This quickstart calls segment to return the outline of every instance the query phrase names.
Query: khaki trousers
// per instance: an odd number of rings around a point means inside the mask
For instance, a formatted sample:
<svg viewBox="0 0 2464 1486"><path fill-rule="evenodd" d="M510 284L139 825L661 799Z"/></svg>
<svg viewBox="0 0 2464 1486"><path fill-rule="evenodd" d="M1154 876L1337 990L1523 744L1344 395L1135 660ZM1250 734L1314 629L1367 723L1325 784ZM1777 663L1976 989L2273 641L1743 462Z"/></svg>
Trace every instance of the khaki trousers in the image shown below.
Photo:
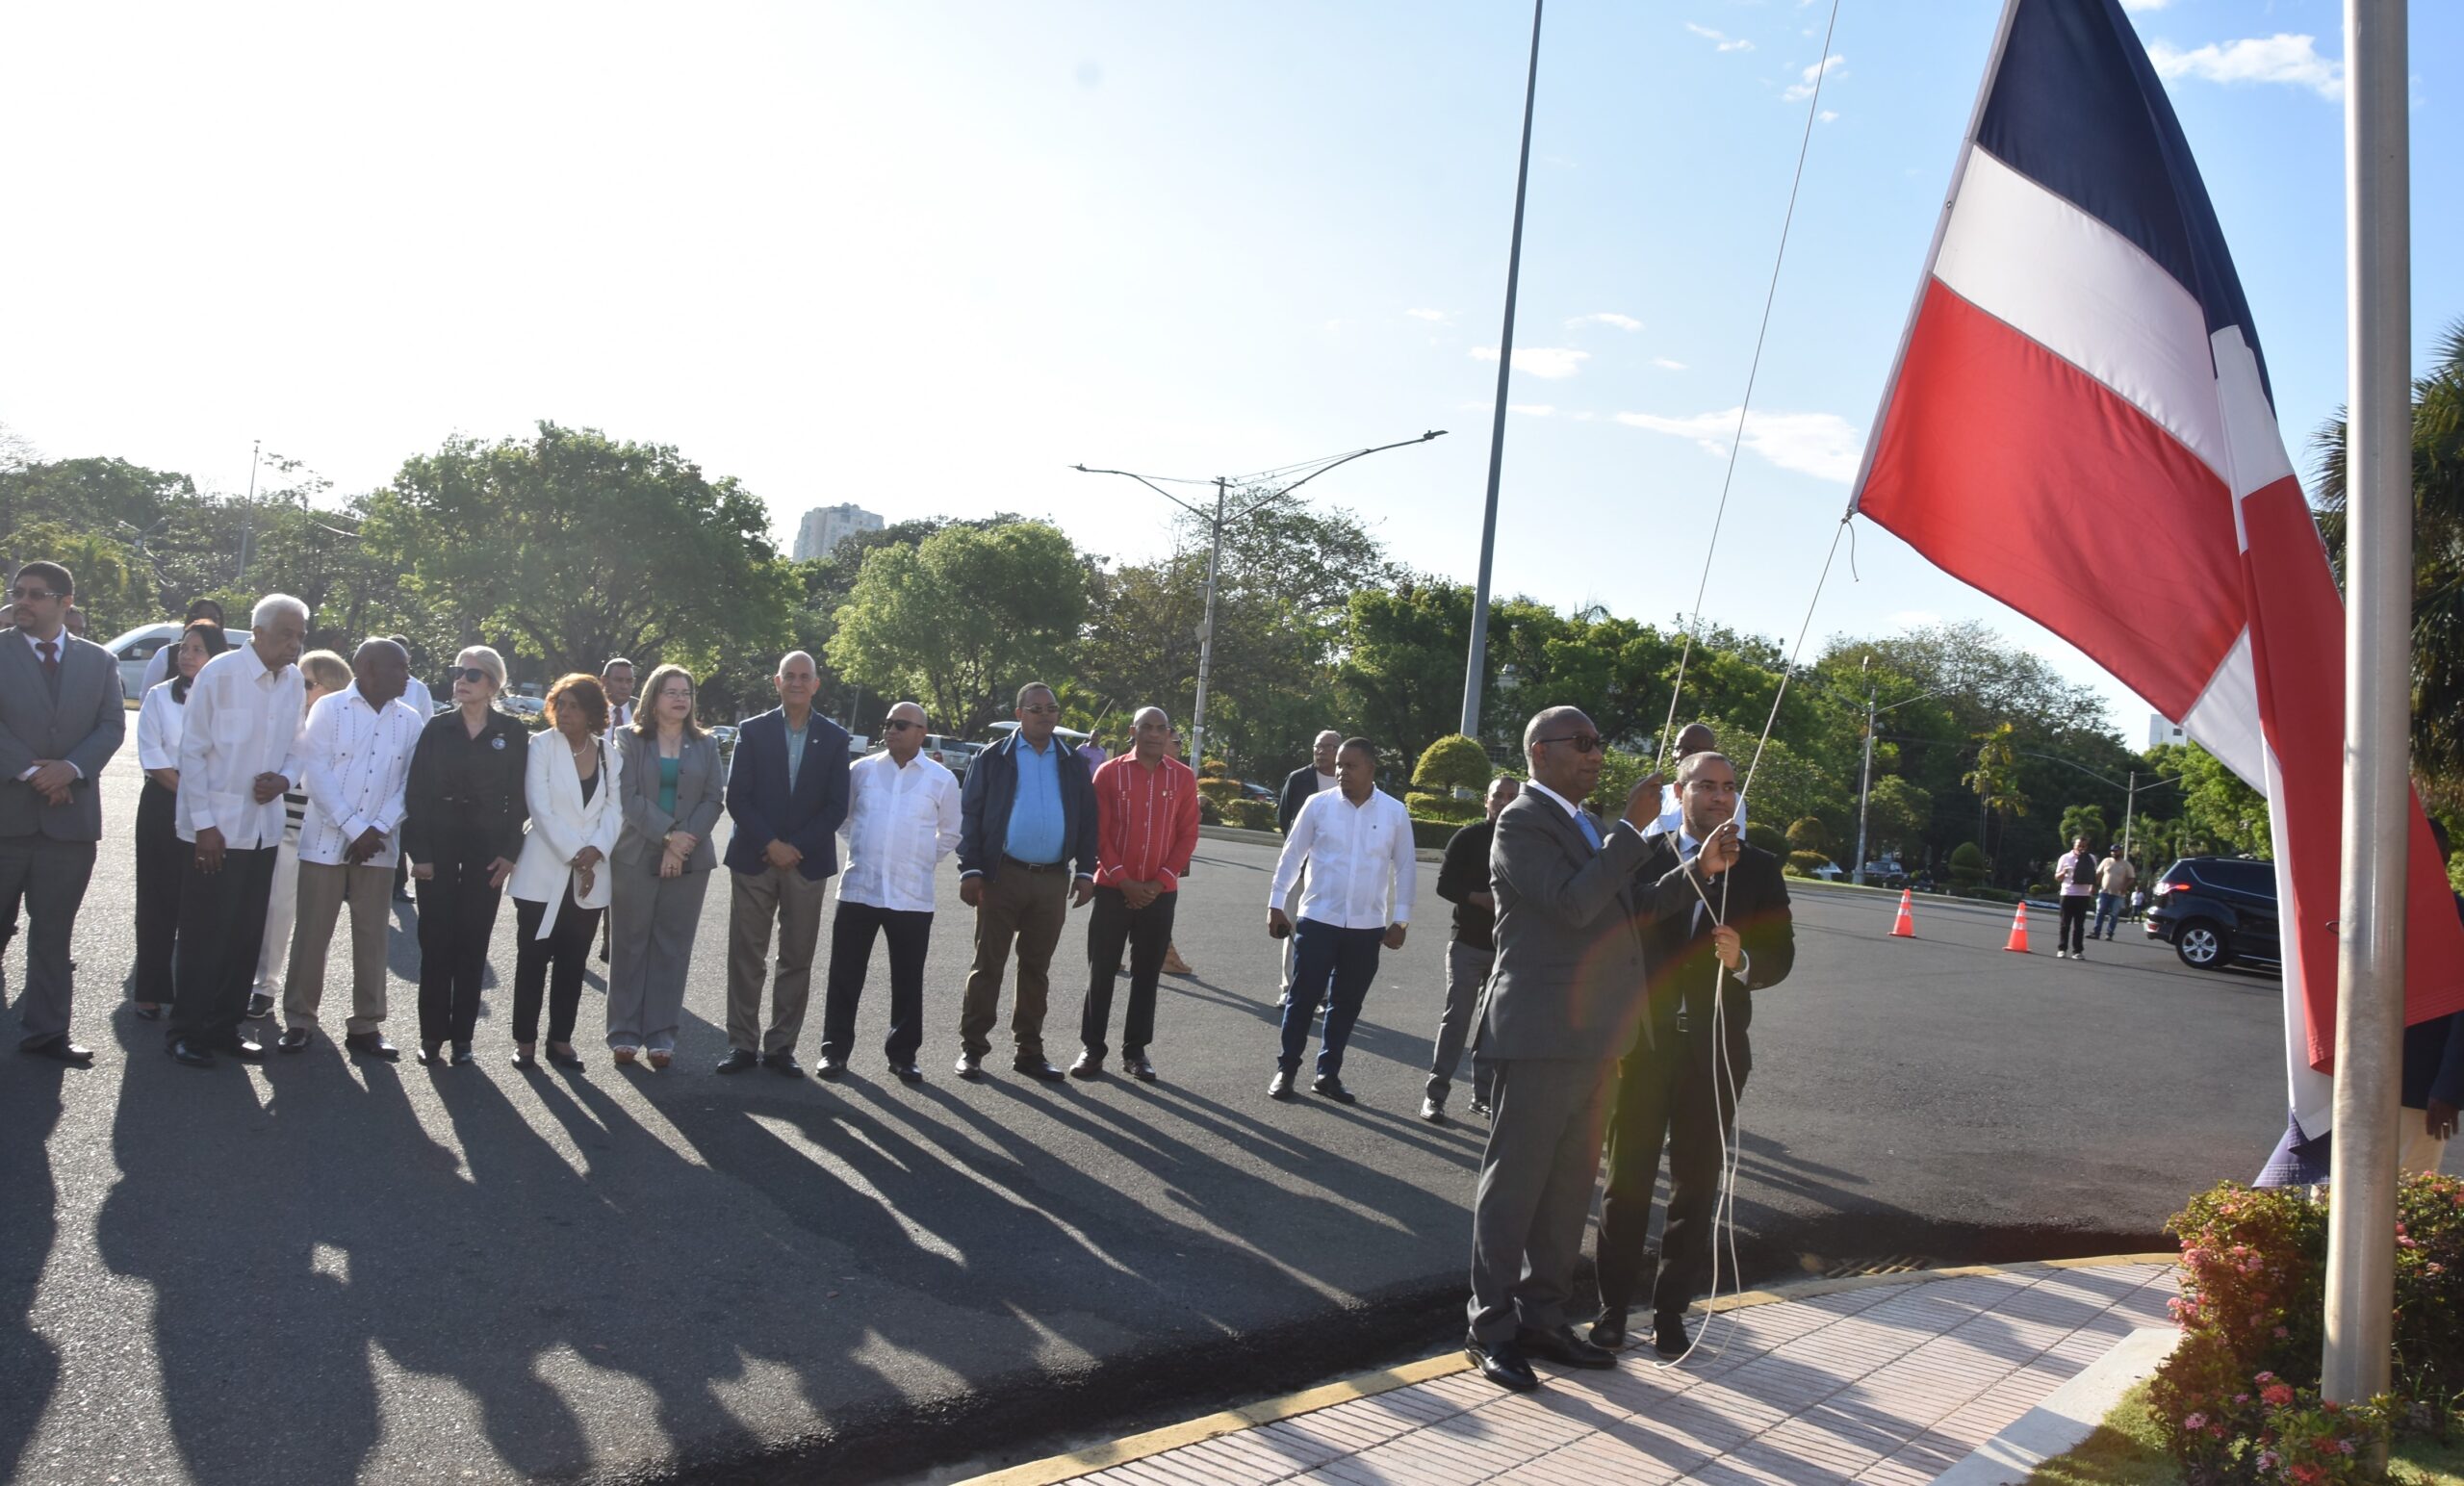
<svg viewBox="0 0 2464 1486"><path fill-rule="evenodd" d="M770 868L754 875L731 870L732 891L727 1004L730 1047L769 1055L793 1051L808 1006L811 972L822 910L828 895L829 880L808 881L798 868ZM760 1005L774 923L779 940L771 1026L765 1038L761 1030Z"/></svg>
<svg viewBox="0 0 2464 1486"><path fill-rule="evenodd" d="M388 945L393 866L349 866L298 862L295 928L284 984L285 1025L305 1028L316 1025L325 986L328 954L342 906L347 901L350 908L353 1008L345 1027L351 1036L376 1031L387 1016Z"/></svg>
<svg viewBox="0 0 2464 1486"><path fill-rule="evenodd" d="M982 1058L990 1051L989 1035L996 1022L1000 986L1014 942L1017 961L1017 986L1012 1025L1017 1058L1043 1057L1042 1030L1048 1001L1050 962L1066 921L1072 877L1065 867L1037 872L1017 862L1005 860L985 885L976 914L973 963L964 989L961 1032L962 1049Z"/></svg>

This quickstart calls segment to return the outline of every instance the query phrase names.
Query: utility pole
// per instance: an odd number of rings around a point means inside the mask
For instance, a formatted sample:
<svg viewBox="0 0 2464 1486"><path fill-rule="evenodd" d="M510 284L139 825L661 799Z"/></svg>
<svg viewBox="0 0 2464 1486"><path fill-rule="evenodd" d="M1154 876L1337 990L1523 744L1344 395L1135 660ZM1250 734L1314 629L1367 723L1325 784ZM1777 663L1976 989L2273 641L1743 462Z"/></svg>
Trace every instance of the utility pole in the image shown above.
<svg viewBox="0 0 2464 1486"><path fill-rule="evenodd" d="M1481 543L1470 634L1460 732L1476 740L1479 736L1480 705L1485 664L1485 641L1511 370L1519 270L1532 126L1543 0L1534 0L1534 9L1503 313Z"/></svg>
<svg viewBox="0 0 2464 1486"><path fill-rule="evenodd" d="M1859 821L1856 862L1852 880L1857 885L1863 885L1865 861L1867 855L1867 814L1871 784L1871 768L1878 715L1916 702L1943 695L1953 688L1940 688L1898 701L1886 707L1876 708L1876 683L1870 679L1871 655L1867 655L1861 668L1870 676L1859 806ZM1983 826L1981 812L1980 846L1982 850Z"/></svg>
<svg viewBox="0 0 2464 1486"><path fill-rule="evenodd" d="M1375 452L1430 442L1447 431L1433 428L1413 439L1351 451L1321 462L1307 474L1245 504L1237 511L1228 509L1228 487L1245 477L1217 476L1206 482L1178 479L1179 483L1212 483L1217 489L1212 512L1172 495L1154 482L1159 479L1174 480L1173 476L1151 476L1122 470L1093 469L1082 463L1071 467L1080 473L1119 475L1132 478L1185 511L1207 523L1210 533L1210 548L1205 589L1204 616L1198 632L1199 653L1191 732L1191 756L1194 768L1203 765L1205 730L1221 552L1226 525L1285 498L1304 484L1337 467Z"/></svg>
<svg viewBox="0 0 2464 1486"><path fill-rule="evenodd" d="M251 468L249 475L246 500L244 503L243 531L240 547L236 584L244 587L249 550L252 537L253 495L258 469L261 440L252 441Z"/></svg>
<svg viewBox="0 0 2464 1486"><path fill-rule="evenodd" d="M2331 1172L2322 1394L2330 1402L2355 1404L2387 1389L2390 1379L2409 833L2409 636L2413 584L2406 7L2401 0L2346 0L2348 397L2345 738Z"/></svg>

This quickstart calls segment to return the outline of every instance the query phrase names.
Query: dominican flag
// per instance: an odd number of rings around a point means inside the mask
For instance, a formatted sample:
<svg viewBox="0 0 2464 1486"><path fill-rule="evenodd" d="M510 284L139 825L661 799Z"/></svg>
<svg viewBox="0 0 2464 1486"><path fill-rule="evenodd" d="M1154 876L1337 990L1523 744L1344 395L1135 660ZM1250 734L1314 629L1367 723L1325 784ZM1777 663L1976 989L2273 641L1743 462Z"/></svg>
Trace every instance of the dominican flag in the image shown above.
<svg viewBox="0 0 2464 1486"><path fill-rule="evenodd" d="M2294 1116L2308 1137L2330 1125L2344 737L2344 613L2322 541L2285 448L2252 317L2193 156L2145 53L2117 0L2010 0L1899 358L1885 393L1851 507L1905 539L1938 567L2046 625L2097 661L2269 799L2284 941L2285 1033ZM2418 802L2411 837L2406 1022L2464 1010L2464 934Z"/></svg>

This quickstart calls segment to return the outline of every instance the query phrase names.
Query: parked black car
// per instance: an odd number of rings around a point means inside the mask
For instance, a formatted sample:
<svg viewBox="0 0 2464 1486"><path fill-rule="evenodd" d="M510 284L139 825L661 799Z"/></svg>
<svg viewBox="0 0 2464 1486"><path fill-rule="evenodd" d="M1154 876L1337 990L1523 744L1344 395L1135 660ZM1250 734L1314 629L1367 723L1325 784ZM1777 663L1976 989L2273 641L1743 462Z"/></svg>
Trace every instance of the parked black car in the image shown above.
<svg viewBox="0 0 2464 1486"><path fill-rule="evenodd" d="M2178 859L2154 884L2144 925L2147 935L2171 944L2185 965L2218 970L2231 964L2280 966L2275 872L2272 862L2245 858L2194 857Z"/></svg>

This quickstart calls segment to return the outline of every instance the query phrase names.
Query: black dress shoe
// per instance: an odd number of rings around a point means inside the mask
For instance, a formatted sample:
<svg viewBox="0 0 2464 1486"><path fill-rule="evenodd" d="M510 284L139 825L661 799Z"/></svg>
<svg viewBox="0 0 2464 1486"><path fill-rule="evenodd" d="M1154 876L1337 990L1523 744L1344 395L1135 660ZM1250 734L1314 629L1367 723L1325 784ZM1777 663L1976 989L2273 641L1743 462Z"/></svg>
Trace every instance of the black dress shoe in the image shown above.
<svg viewBox="0 0 2464 1486"><path fill-rule="evenodd" d="M1357 1098L1345 1088L1338 1077L1330 1074L1320 1074L1313 1080L1312 1089L1315 1093L1344 1105L1353 1105Z"/></svg>
<svg viewBox="0 0 2464 1486"><path fill-rule="evenodd" d="M813 1071L818 1078L834 1082L844 1075L847 1064L845 1060L826 1052L818 1060Z"/></svg>
<svg viewBox="0 0 2464 1486"><path fill-rule="evenodd" d="M1101 1058L1091 1051L1082 1051L1067 1071L1069 1077L1087 1081L1098 1080L1103 1076L1103 1063Z"/></svg>
<svg viewBox="0 0 2464 1486"><path fill-rule="evenodd" d="M450 1063L455 1066L474 1065L475 1062L472 1044L464 1041L457 1041L452 1044Z"/></svg>
<svg viewBox="0 0 2464 1486"><path fill-rule="evenodd" d="M1039 1055L1022 1055L1014 1059L1013 1067L1014 1071L1040 1081L1051 1082L1059 1081L1067 1077L1065 1071Z"/></svg>
<svg viewBox="0 0 2464 1486"><path fill-rule="evenodd" d="M962 1052L956 1061L955 1071L961 1079L975 1080L982 1078L983 1066L983 1060L981 1055L970 1052Z"/></svg>
<svg viewBox="0 0 2464 1486"><path fill-rule="evenodd" d="M242 1033L233 1032L214 1049L221 1053L226 1053L244 1062L254 1063L263 1061L266 1050L260 1041Z"/></svg>
<svg viewBox="0 0 2464 1486"><path fill-rule="evenodd" d="M90 1066L93 1055L90 1049L71 1041L64 1033L38 1043L21 1046L19 1050L22 1054L46 1058L74 1066Z"/></svg>
<svg viewBox="0 0 2464 1486"><path fill-rule="evenodd" d="M277 1038L276 1045L279 1051L286 1053L298 1053L307 1049L312 1039L312 1035L306 1026L286 1028Z"/></svg>
<svg viewBox="0 0 2464 1486"><path fill-rule="evenodd" d="M1139 1082L1149 1083L1157 1082L1158 1074L1152 1063L1142 1052L1123 1055L1123 1072Z"/></svg>
<svg viewBox="0 0 2464 1486"><path fill-rule="evenodd" d="M1467 1338L1466 1354L1477 1367L1482 1375L1498 1385L1512 1391L1525 1392L1535 1390L1540 1382L1527 1361L1511 1342L1487 1346L1476 1339Z"/></svg>
<svg viewBox="0 0 2464 1486"><path fill-rule="evenodd" d="M548 1061L557 1066L570 1069L580 1069L586 1066L584 1060L569 1045L566 1051L560 1053L552 1046L547 1051Z"/></svg>
<svg viewBox="0 0 2464 1486"><path fill-rule="evenodd" d="M730 1075L746 1071L757 1065L760 1062L758 1055L747 1049L732 1047L714 1068L715 1074Z"/></svg>
<svg viewBox="0 0 2464 1486"><path fill-rule="evenodd" d="M1681 1315L1674 1316L1660 1315L1655 1320L1655 1348L1661 1356L1673 1358L1681 1355L1688 1349L1690 1343Z"/></svg>
<svg viewBox="0 0 2464 1486"><path fill-rule="evenodd" d="M766 1055L761 1060L762 1064L778 1074L792 1078L804 1077L805 1070L791 1052L783 1051Z"/></svg>
<svg viewBox="0 0 2464 1486"><path fill-rule="evenodd" d="M345 1048L354 1054L389 1062L399 1061L400 1050L380 1033L347 1034L344 1040Z"/></svg>
<svg viewBox="0 0 2464 1486"><path fill-rule="evenodd" d="M417 1063L424 1066L434 1066L444 1063L440 1043L423 1042L415 1056Z"/></svg>
<svg viewBox="0 0 2464 1486"><path fill-rule="evenodd" d="M889 1071L902 1082L912 1084L923 1082L924 1077L917 1063L911 1061L904 1062L892 1061L889 1065Z"/></svg>
<svg viewBox="0 0 2464 1486"><path fill-rule="evenodd" d="M1293 1071L1279 1069L1270 1080L1268 1091L1269 1097L1278 1100L1290 1100L1295 1094L1295 1075Z"/></svg>
<svg viewBox="0 0 2464 1486"><path fill-rule="evenodd" d="M526 1071L535 1071L540 1065L535 1056L517 1047L512 1053L509 1062L515 1066Z"/></svg>
<svg viewBox="0 0 2464 1486"><path fill-rule="evenodd" d="M203 1046L185 1038L172 1039L166 1049L174 1060L185 1065L201 1068L209 1068L215 1065L217 1061L214 1053Z"/></svg>
<svg viewBox="0 0 2464 1486"><path fill-rule="evenodd" d="M1525 1354L1575 1368L1600 1370L1613 1368L1616 1364L1615 1354L1576 1335L1571 1327L1562 1325L1552 1332L1527 1327L1519 1329L1514 1339L1515 1348Z"/></svg>
<svg viewBox="0 0 2464 1486"><path fill-rule="evenodd" d="M1621 1350L1628 1343L1626 1313L1621 1309L1604 1309L1592 1323L1589 1333L1589 1340L1593 1345L1610 1351Z"/></svg>
<svg viewBox="0 0 2464 1486"><path fill-rule="evenodd" d="M244 1014L244 1019L251 1020L263 1019L270 1014L274 1008L274 1000L271 995L262 992L252 992L248 1000Z"/></svg>
<svg viewBox="0 0 2464 1486"><path fill-rule="evenodd" d="M1467 1107L1467 1114L1473 1117L1489 1118L1493 1116L1493 1109L1490 1103L1476 1096Z"/></svg>
<svg viewBox="0 0 2464 1486"><path fill-rule="evenodd" d="M148 1005L138 1005L133 1008L133 1014L138 1020L158 1021L164 1017L165 1012L162 1004Z"/></svg>

